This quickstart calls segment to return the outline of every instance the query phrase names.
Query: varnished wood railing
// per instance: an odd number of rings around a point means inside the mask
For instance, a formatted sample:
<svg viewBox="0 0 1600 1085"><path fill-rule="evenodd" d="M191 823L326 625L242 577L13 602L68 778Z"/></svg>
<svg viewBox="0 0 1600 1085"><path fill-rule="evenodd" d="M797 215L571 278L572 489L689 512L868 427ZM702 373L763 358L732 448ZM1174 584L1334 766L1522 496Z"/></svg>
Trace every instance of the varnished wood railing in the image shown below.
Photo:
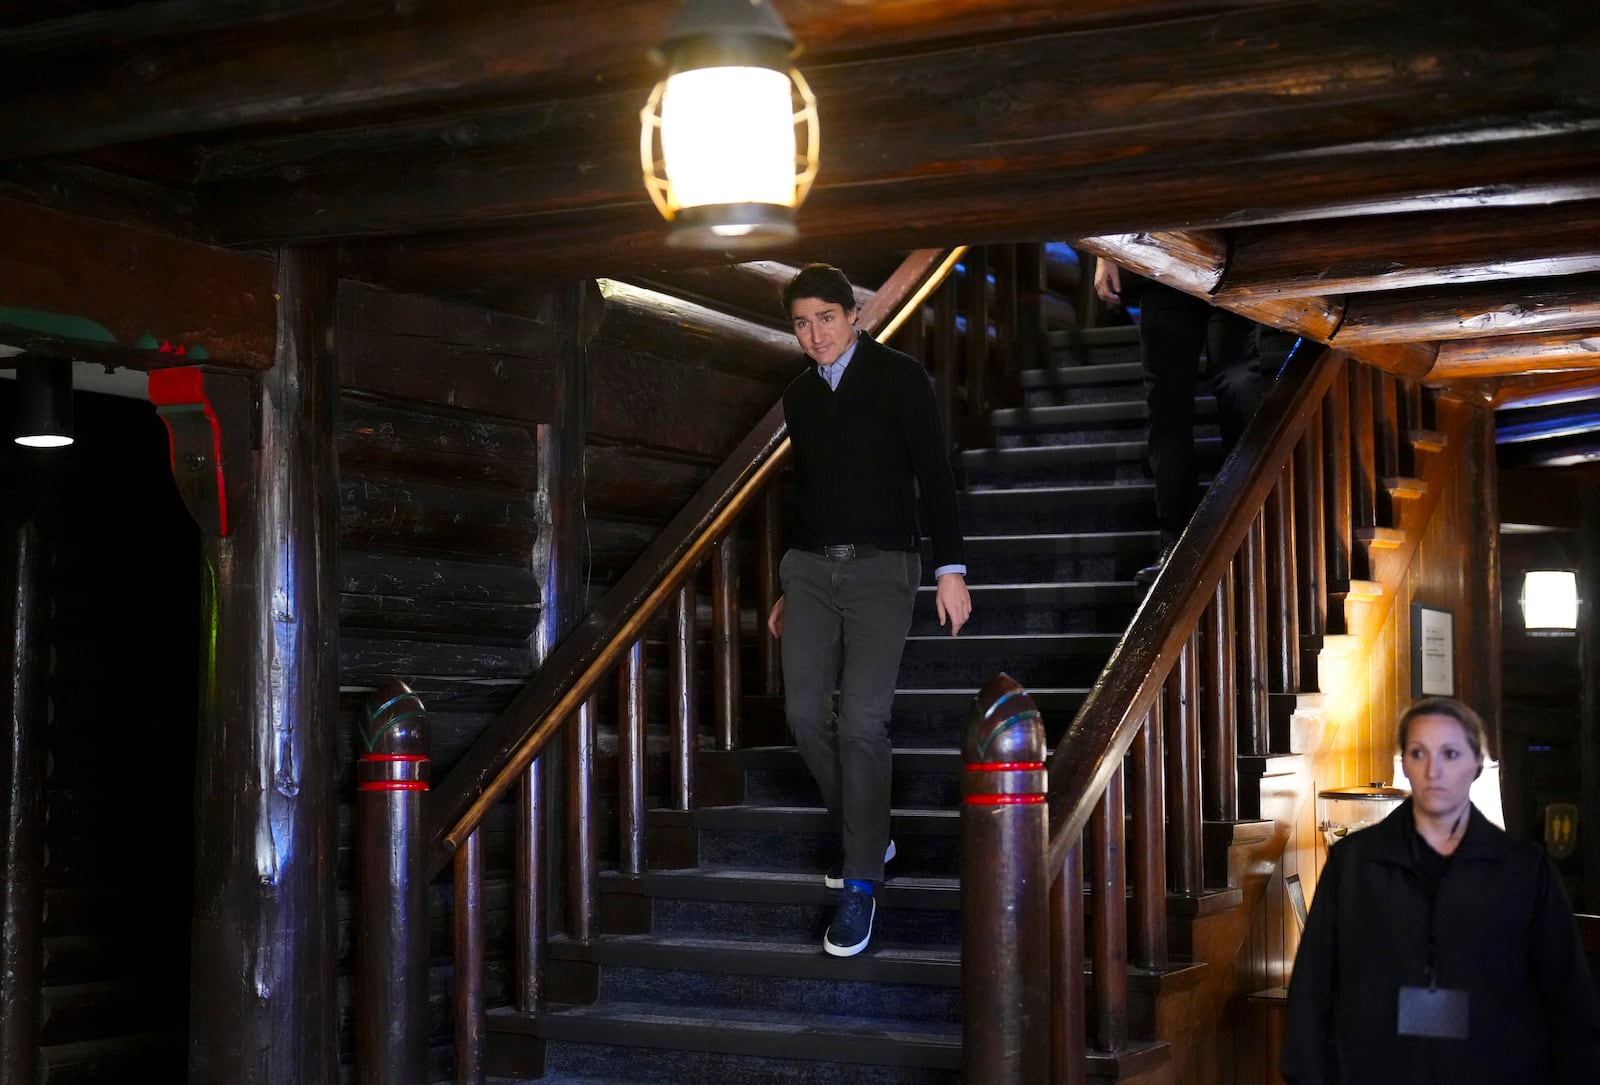
<svg viewBox="0 0 1600 1085"><path fill-rule="evenodd" d="M1205 892L1204 823L1239 819L1238 754L1270 754L1269 697L1298 694L1301 635L1344 632L1344 609L1326 604L1363 591L1372 548L1394 544L1390 500L1404 500L1413 436L1428 427L1424 394L1394 376L1351 362L1339 352L1304 345L1293 353L1237 447L1224 465L1048 764L1049 840L1039 839L1050 889L1001 876L965 880L962 906L1003 913L1008 896L1049 893L1051 958L998 939L963 943L964 971L976 976L1011 970L1045 969L1051 994L1049 1051L1024 1048L1045 1042L1019 1033L1009 1044L968 1044L967 1078L996 1085L1022 1085L1048 1059L1054 1082L1083 1081L1088 1050L1114 1054L1129 1044L1127 966L1158 971L1169 964L1167 921L1169 895L1196 899ZM1003 1008L969 1005L968 1024L1006 1020ZM1085 930L1085 878L1094 902L1129 900L1129 908L1094 906L1092 929ZM1027 869L1015 856L993 859L993 873ZM1003 683L985 689L975 712L1006 694ZM1016 1056L987 1066L972 1061L998 1049ZM1084 964L1093 976L1093 1005L1085 1005ZM982 810L964 806L963 818L985 816Z"/></svg>

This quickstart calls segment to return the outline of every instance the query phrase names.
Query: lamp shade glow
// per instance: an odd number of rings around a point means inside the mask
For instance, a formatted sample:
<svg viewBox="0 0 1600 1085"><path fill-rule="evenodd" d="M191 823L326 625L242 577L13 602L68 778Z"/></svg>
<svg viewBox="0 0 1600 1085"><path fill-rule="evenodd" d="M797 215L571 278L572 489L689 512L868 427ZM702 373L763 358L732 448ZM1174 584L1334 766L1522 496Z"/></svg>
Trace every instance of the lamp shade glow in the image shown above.
<svg viewBox="0 0 1600 1085"><path fill-rule="evenodd" d="M819 141L815 100L801 75L788 65L796 44L770 5L758 0L689 0L657 54L669 71L641 112L640 154L646 188L664 218L673 224L667 240L677 246L728 249L751 248L796 237L794 210L803 200L815 176Z"/></svg>
<svg viewBox="0 0 1600 1085"><path fill-rule="evenodd" d="M1573 570L1529 570L1524 577L1521 602L1526 630L1531 633L1563 633L1577 629L1578 605L1576 574Z"/></svg>
<svg viewBox="0 0 1600 1085"><path fill-rule="evenodd" d="M67 446L73 444L72 377L71 362L28 354L17 358L17 403L15 443L32 448L50 448Z"/></svg>

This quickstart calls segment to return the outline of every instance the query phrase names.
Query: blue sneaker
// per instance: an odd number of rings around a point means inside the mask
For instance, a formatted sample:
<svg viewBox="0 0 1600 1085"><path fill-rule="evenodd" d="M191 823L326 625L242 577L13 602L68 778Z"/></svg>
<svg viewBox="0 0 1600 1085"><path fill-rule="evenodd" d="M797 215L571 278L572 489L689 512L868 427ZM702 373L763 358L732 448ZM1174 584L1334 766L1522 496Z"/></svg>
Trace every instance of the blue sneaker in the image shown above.
<svg viewBox="0 0 1600 1085"><path fill-rule="evenodd" d="M862 953L870 940L875 914L876 903L874 895L847 886L841 897L832 922L828 928L823 941L823 948L827 954L839 957L849 957Z"/></svg>
<svg viewBox="0 0 1600 1085"><path fill-rule="evenodd" d="M833 889L843 888L844 882L842 870L842 862L836 864L825 873L824 882L826 887ZM887 845L884 858L885 864L896 857L896 847L892 838Z"/></svg>

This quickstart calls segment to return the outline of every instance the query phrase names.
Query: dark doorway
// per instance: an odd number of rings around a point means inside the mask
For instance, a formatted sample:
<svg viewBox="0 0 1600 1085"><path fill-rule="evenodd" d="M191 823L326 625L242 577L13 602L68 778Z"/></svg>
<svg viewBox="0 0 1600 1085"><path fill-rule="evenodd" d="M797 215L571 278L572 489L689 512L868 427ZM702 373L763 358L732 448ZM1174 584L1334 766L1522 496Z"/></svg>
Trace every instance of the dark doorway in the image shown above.
<svg viewBox="0 0 1600 1085"><path fill-rule="evenodd" d="M199 536L171 481L166 430L146 400L80 391L74 394L76 442L66 449L30 450L11 443L15 382L0 380L0 498L17 511L37 499L48 567L49 705L45 891L42 1062L54 1080L119 1080L141 1071L172 1082L186 1078L195 747L199 651Z"/></svg>

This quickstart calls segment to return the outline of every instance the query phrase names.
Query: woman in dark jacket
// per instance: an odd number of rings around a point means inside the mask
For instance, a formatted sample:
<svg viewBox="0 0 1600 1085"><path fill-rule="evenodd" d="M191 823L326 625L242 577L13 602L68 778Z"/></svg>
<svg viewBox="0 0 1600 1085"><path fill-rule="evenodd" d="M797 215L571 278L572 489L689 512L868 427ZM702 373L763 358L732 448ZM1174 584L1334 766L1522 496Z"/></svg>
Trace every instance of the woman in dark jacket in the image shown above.
<svg viewBox="0 0 1600 1085"><path fill-rule="evenodd" d="M1280 1068L1287 1081L1313 1083L1475 1082L1592 1085L1600 1082L1600 1007L1578 940L1571 905L1552 863L1536 845L1507 836L1472 807L1467 792L1483 766L1485 730L1476 712L1454 700L1436 697L1411 706L1399 721L1397 739L1413 796L1380 824L1350 835L1331 848L1294 966L1289 995L1287 1036Z"/></svg>

